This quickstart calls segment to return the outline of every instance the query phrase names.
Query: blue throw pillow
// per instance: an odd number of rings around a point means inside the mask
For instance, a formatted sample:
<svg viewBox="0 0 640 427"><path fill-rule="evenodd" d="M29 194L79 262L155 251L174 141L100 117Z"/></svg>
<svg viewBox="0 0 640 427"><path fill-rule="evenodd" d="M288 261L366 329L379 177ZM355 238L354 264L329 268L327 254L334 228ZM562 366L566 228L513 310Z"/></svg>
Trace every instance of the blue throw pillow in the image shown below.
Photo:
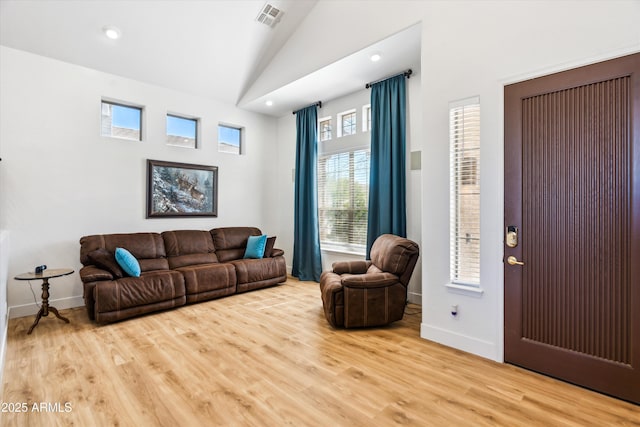
<svg viewBox="0 0 640 427"><path fill-rule="evenodd" d="M127 250L123 248L117 247L115 253L115 257L117 262L124 271L130 276L139 277L141 273L141 269L139 263L135 257Z"/></svg>
<svg viewBox="0 0 640 427"><path fill-rule="evenodd" d="M263 235L259 236L249 236L246 249L245 251L244 258L253 258L258 259L263 258L267 239L267 235Z"/></svg>

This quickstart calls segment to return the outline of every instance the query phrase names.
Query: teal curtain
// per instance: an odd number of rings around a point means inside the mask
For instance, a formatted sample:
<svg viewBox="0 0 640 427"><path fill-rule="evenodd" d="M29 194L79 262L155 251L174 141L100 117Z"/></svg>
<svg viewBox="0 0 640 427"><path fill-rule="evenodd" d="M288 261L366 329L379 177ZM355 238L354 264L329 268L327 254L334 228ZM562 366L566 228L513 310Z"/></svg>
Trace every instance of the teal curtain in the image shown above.
<svg viewBox="0 0 640 427"><path fill-rule="evenodd" d="M370 259L370 249L376 238L383 234L388 233L406 237L406 174L405 170L406 148L406 108L405 75L400 75L371 85L371 144L370 179L366 258Z"/></svg>
<svg viewBox="0 0 640 427"><path fill-rule="evenodd" d="M296 112L297 143L296 155L294 217L294 243L292 275L302 280L319 281L322 270L319 230L317 188L317 106L314 105Z"/></svg>

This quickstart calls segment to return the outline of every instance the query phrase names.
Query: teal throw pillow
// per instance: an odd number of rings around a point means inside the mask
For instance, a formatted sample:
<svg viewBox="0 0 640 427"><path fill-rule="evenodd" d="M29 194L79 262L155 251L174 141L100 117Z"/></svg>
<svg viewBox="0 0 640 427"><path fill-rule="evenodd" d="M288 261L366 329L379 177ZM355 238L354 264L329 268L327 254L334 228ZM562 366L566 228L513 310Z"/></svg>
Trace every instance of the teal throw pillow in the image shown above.
<svg viewBox="0 0 640 427"><path fill-rule="evenodd" d="M249 236L244 256L245 259L250 258L258 259L263 258L267 239L267 235L262 235L260 236Z"/></svg>
<svg viewBox="0 0 640 427"><path fill-rule="evenodd" d="M115 257L117 262L124 271L130 276L135 277L139 277L141 273L141 269L139 263L135 257L127 250L123 248L117 247L115 253Z"/></svg>

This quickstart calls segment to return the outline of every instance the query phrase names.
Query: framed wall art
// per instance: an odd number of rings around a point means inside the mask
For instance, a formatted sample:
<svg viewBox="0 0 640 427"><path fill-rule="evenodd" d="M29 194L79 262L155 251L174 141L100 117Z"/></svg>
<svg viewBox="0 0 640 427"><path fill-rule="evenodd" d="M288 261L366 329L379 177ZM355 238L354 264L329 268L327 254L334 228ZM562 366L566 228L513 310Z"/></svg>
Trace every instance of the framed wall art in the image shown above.
<svg viewBox="0 0 640 427"><path fill-rule="evenodd" d="M164 217L181 217L198 216L217 217L218 175L218 168L214 166L199 165L152 160L147 159L147 218Z"/></svg>

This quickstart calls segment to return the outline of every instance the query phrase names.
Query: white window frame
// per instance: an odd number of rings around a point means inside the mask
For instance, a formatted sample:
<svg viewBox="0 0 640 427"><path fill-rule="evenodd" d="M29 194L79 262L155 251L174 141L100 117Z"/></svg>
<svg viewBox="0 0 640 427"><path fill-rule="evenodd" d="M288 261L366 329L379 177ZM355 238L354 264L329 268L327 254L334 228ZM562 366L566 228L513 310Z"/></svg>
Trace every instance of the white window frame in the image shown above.
<svg viewBox="0 0 640 427"><path fill-rule="evenodd" d="M362 132L367 132L371 130L371 106L372 105L368 104L362 107L362 127L361 125Z"/></svg>
<svg viewBox="0 0 640 427"><path fill-rule="evenodd" d="M449 225L450 237L450 280L446 287L478 294L483 292L480 286L481 255L480 216L480 186L481 114L479 97L473 97L449 103L450 145L450 221ZM467 225L460 225L465 219L461 210L462 202L471 207L467 213ZM466 233L464 238L459 235L463 227L472 233ZM474 167L468 168L472 163ZM474 245L466 247L469 243ZM470 215L473 219L469 220Z"/></svg>
<svg viewBox="0 0 640 427"><path fill-rule="evenodd" d="M370 142L368 138L355 138L339 139L337 138L333 140L320 141L318 145L318 167L323 159L322 158L333 155L348 152L352 152L365 150L370 152ZM356 255L365 255L366 251L366 245L360 245L345 243L329 242L320 240L321 250L326 251L351 254ZM318 188L319 205L319 209L322 209L321 190L320 185ZM322 172L319 168L318 173L318 180ZM350 112L358 111L354 109Z"/></svg>
<svg viewBox="0 0 640 427"><path fill-rule="evenodd" d="M331 140L332 138L333 133L332 118L331 116L326 116L328 117L323 117L318 119L318 139L320 142L327 141ZM323 134L321 124L328 121L330 129L329 133L329 137L324 139L322 138Z"/></svg>
<svg viewBox="0 0 640 427"><path fill-rule="evenodd" d="M187 148L192 149L196 149L200 148L200 124L201 120L197 117L183 114L170 112L167 112L165 118L167 121L169 116L181 119L190 120L195 122L195 140L193 146L181 145L175 144L171 144L168 140L169 136L168 131L168 123L166 123L165 134L167 138L166 144L173 147Z"/></svg>
<svg viewBox="0 0 640 427"><path fill-rule="evenodd" d="M142 105L126 101L119 100L111 98L103 97L102 96L100 106L100 135L103 137L112 138L120 140L143 142L146 134L144 130L145 122L145 107ZM103 128L103 104L107 104L136 109L140 111L139 134L139 138L132 138L124 136L113 135L112 133L108 134L105 134Z"/></svg>
<svg viewBox="0 0 640 427"><path fill-rule="evenodd" d="M218 152L223 153L237 155L241 155L245 154L246 147L245 146L245 127L229 123L219 122L216 131L216 135ZM240 135L239 148L237 153L229 151L220 150L219 130L221 126L222 127L239 130Z"/></svg>
<svg viewBox="0 0 640 427"><path fill-rule="evenodd" d="M364 230L359 230L353 224L359 223L353 220L353 214L362 208L356 209L356 205L353 202L357 193L357 187L351 179L349 181L349 192L346 198L342 198L338 200L350 200L350 204L349 209L343 211L350 215L350 220L339 222L342 224L348 223L347 229L342 231L349 231L349 237L352 237L351 232L356 231L363 231L364 235L361 245L354 241L337 241L323 240L324 229L323 220L324 222L323 211L329 211L338 212L342 209L324 205L324 194L321 182L318 183L319 202L318 207L321 232L321 249L327 251L340 252L361 255L365 255L366 251L366 215L364 222ZM370 168L370 149L365 147L324 154L318 157L318 179L321 180L325 173L321 166L325 159L340 155L348 155L349 157L347 173L353 178L357 170L356 157L356 153L368 155L369 163ZM368 200L369 170L366 171L367 190L364 201L365 203L364 210L368 212Z"/></svg>
<svg viewBox="0 0 640 427"><path fill-rule="evenodd" d="M337 114L337 136L338 138L355 134L357 131L357 110L355 109L351 109ZM343 120L344 116L350 115L354 113L354 117L356 120L356 124L355 124L353 133L348 134L344 134L343 131Z"/></svg>

